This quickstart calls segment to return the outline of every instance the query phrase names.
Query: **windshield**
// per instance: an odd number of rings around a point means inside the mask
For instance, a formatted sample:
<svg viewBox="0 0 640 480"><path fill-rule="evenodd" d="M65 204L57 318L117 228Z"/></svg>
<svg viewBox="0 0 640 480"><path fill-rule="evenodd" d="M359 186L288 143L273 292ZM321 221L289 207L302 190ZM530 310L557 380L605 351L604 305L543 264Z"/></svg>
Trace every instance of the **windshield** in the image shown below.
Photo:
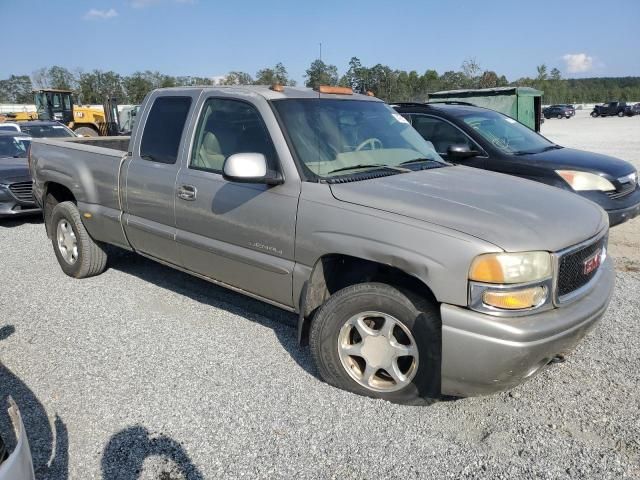
<svg viewBox="0 0 640 480"><path fill-rule="evenodd" d="M505 115L491 111L484 111L462 116L463 121L479 133L482 137L504 153L511 154L538 153L552 148L556 148L557 146L543 137L517 121Z"/></svg>
<svg viewBox="0 0 640 480"><path fill-rule="evenodd" d="M30 142L28 137L0 136L0 157L5 158L27 158L27 152Z"/></svg>
<svg viewBox="0 0 640 480"><path fill-rule="evenodd" d="M310 172L320 177L328 177L351 174L375 168L390 168L420 160L445 163L432 148L410 125L407 120L384 103L369 101L321 99L287 99L273 102L293 145L298 158L307 174ZM410 171L403 166L396 171Z"/></svg>
<svg viewBox="0 0 640 480"><path fill-rule="evenodd" d="M23 132L33 137L40 138L46 137L50 138L61 137L71 137L76 135L71 130L66 127L62 125L23 125L21 128Z"/></svg>

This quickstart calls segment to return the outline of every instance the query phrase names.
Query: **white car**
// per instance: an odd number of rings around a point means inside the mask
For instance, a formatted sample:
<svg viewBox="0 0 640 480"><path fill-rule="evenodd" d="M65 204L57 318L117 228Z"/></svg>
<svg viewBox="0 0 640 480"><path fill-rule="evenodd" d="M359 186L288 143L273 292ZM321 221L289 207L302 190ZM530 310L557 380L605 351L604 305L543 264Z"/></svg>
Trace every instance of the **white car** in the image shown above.
<svg viewBox="0 0 640 480"><path fill-rule="evenodd" d="M2 122L4 123L0 123L0 131L19 132L21 131L20 127L17 123L9 122Z"/></svg>

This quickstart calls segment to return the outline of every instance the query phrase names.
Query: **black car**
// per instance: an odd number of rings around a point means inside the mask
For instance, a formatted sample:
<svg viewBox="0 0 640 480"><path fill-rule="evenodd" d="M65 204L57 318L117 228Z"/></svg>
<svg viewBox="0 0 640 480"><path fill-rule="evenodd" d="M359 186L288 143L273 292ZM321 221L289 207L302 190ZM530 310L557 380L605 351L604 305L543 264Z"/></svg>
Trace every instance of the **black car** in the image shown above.
<svg viewBox="0 0 640 480"><path fill-rule="evenodd" d="M561 119L564 118L570 118L575 115L575 109L566 105L553 105L543 109L542 113L545 119L556 118Z"/></svg>
<svg viewBox="0 0 640 480"><path fill-rule="evenodd" d="M611 226L624 222L640 214L640 190L636 168L628 162L609 156L567 148L557 145L513 119L498 112L468 104L451 102L447 103L413 104L395 104L394 108L407 119L422 136L433 144L435 150L445 159L453 163L499 172L533 180L574 192L597 203L608 213Z"/></svg>
<svg viewBox="0 0 640 480"><path fill-rule="evenodd" d="M70 129L61 123L56 121L40 120L34 120L32 121L22 121L17 123L20 129L20 131L29 135L34 138L48 138L71 137L76 137L77 135Z"/></svg>
<svg viewBox="0 0 640 480"><path fill-rule="evenodd" d="M23 133L15 132L0 132L0 217L11 217L23 214L36 213L40 211L35 202L32 192L32 180L28 169L27 154L30 143L31 137Z"/></svg>
<svg viewBox="0 0 640 480"><path fill-rule="evenodd" d="M607 102L601 105L595 105L593 110L590 115L595 118L597 117L616 116L621 117L625 116L625 111L627 106L625 102L612 102Z"/></svg>

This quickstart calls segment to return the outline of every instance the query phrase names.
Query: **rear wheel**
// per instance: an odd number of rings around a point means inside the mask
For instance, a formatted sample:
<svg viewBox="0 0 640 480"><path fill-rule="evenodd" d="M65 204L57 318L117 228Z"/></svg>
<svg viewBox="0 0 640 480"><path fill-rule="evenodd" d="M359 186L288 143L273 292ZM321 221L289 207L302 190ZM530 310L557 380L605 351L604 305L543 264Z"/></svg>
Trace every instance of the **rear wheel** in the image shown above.
<svg viewBox="0 0 640 480"><path fill-rule="evenodd" d="M328 383L339 388L359 394L403 404L429 404L439 397L440 391L441 327L438 308L433 303L388 285L377 283L365 283L348 287L334 294L319 310L311 325L310 338L310 348L321 377Z"/></svg>
<svg viewBox="0 0 640 480"><path fill-rule="evenodd" d="M620 118L624 117L624 111L621 111L617 113L618 117L622 117Z"/></svg>
<svg viewBox="0 0 640 480"><path fill-rule="evenodd" d="M81 220L79 211L73 202L67 201L56 205L52 212L50 222L52 242L55 253L62 270L68 275L75 278L84 278L100 274L106 268L107 255L102 245L96 242L90 237Z"/></svg>
<svg viewBox="0 0 640 480"><path fill-rule="evenodd" d="M94 128L88 127L80 127L74 130L76 134L87 137L92 137L99 136L99 134Z"/></svg>
<svg viewBox="0 0 640 480"><path fill-rule="evenodd" d="M558 119L562 119L563 117L563 115L562 114L558 114L557 117Z"/></svg>

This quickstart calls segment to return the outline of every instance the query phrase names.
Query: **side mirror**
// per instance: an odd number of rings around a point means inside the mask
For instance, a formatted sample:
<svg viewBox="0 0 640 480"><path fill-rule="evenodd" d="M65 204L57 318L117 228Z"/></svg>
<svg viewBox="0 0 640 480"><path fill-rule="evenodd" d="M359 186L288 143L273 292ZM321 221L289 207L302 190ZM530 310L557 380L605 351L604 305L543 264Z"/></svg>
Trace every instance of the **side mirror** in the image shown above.
<svg viewBox="0 0 640 480"><path fill-rule="evenodd" d="M223 165L223 178L228 181L242 183L258 183L270 185L277 185L283 183L283 179L278 173L273 171L268 168L266 157L260 153L238 153L230 156L226 159Z"/></svg>
<svg viewBox="0 0 640 480"><path fill-rule="evenodd" d="M458 160L462 160L476 156L481 153L475 150L471 150L468 145L464 144L453 144L448 147L447 151L447 155L449 159Z"/></svg>

